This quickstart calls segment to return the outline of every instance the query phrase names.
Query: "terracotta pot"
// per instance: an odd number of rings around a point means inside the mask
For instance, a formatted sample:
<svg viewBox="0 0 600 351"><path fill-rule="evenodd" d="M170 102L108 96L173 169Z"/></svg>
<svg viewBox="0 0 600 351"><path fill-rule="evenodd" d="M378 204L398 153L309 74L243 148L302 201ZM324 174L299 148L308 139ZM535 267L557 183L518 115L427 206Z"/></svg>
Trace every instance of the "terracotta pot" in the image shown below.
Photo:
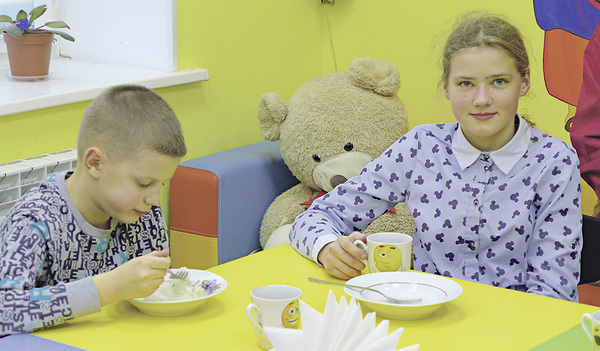
<svg viewBox="0 0 600 351"><path fill-rule="evenodd" d="M7 46L7 50L11 74L13 76L32 77L47 76L49 73L49 68L51 49L54 34L46 32L41 33L29 34L23 34L19 39L7 33L3 33L4 40Z"/></svg>

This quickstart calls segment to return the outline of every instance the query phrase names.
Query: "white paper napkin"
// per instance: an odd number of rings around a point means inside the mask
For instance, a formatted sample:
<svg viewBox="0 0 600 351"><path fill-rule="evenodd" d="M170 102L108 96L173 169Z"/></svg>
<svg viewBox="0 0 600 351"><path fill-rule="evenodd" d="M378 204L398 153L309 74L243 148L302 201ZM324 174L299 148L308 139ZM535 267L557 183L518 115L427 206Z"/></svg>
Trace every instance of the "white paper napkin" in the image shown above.
<svg viewBox="0 0 600 351"><path fill-rule="evenodd" d="M271 327L264 327L265 334L273 346L273 351L417 351L421 345L417 344L397 350L395 350L404 328L400 328L388 334L389 320L384 320L376 326L376 312L369 312L363 319L361 308L354 298L347 302L345 296L341 297L339 303L330 289L323 315L301 300L300 307L303 330Z"/></svg>

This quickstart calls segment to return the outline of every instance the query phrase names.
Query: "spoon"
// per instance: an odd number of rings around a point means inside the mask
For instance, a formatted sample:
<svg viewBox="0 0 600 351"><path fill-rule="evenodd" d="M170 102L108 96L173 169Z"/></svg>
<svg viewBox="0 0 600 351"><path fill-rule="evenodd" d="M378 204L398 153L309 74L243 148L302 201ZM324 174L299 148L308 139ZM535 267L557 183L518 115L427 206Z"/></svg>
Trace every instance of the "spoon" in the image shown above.
<svg viewBox="0 0 600 351"><path fill-rule="evenodd" d="M417 297L404 299L400 299L394 298L376 289L368 287L357 286L344 283L339 283L327 281L309 277L308 279L309 281L318 283L338 286L342 286L355 289L362 289L372 291L379 294L385 298L389 301L395 304L413 304L418 303L422 301L422 297Z"/></svg>

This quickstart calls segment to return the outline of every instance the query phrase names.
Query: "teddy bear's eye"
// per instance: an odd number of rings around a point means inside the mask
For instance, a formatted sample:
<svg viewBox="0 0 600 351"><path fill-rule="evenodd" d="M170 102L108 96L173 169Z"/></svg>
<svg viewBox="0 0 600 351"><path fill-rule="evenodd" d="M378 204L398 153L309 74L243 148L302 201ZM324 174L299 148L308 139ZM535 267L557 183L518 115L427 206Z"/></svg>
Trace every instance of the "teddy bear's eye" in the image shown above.
<svg viewBox="0 0 600 351"><path fill-rule="evenodd" d="M352 142L349 142L344 145L344 150L347 151L352 151L354 147Z"/></svg>
<svg viewBox="0 0 600 351"><path fill-rule="evenodd" d="M312 156L313 160L317 161L315 162L320 162L321 160L321 159L317 154L313 154Z"/></svg>

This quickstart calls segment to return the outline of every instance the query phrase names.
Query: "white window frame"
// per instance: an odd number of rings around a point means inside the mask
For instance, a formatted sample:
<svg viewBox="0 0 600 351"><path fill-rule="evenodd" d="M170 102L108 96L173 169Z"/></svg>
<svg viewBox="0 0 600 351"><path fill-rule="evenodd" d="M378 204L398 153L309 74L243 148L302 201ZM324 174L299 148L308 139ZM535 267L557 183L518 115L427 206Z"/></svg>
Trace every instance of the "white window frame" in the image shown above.
<svg viewBox="0 0 600 351"><path fill-rule="evenodd" d="M53 47L54 57L50 63L51 78L42 82L12 82L7 79L8 70L8 60L0 61L0 116L93 99L104 89L112 85L123 84L141 84L153 89L163 87L208 80L208 70L199 68L177 71L176 42L176 0L34 0L34 7L45 2L50 8L40 20L45 22L54 19L64 20L72 28L67 32L76 38L74 44L59 37ZM140 31L151 26L153 35L140 35ZM114 16L116 9L120 11L118 16Z"/></svg>

